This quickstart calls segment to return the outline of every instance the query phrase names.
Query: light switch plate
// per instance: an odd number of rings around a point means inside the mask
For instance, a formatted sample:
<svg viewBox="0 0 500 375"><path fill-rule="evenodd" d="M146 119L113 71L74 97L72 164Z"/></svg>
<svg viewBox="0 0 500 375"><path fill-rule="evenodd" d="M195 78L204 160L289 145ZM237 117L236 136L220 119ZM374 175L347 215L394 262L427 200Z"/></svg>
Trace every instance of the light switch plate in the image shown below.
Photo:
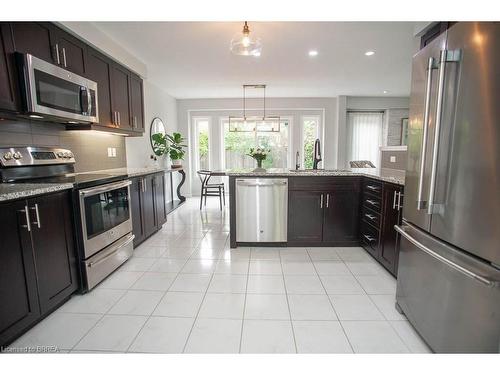
<svg viewBox="0 0 500 375"><path fill-rule="evenodd" d="M390 156L390 161L391 163L395 163L396 161L396 156Z"/></svg>
<svg viewBox="0 0 500 375"><path fill-rule="evenodd" d="M116 148L112 147L108 147L107 149L108 157L116 157Z"/></svg>

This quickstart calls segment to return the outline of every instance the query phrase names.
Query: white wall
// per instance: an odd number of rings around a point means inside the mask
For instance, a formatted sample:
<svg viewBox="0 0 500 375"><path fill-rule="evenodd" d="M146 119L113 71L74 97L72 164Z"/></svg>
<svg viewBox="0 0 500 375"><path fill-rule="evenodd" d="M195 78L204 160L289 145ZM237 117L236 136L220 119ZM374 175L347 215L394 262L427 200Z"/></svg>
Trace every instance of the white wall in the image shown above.
<svg viewBox="0 0 500 375"><path fill-rule="evenodd" d="M150 125L154 117L160 117L166 126L167 134L177 130L177 106L176 99L154 84L147 80L144 80L144 92L145 132L142 137L126 137L127 161L127 165L131 167L142 167L154 165L164 166L168 166L169 161L166 156L158 157L157 164L150 157L153 153L150 144Z"/></svg>
<svg viewBox="0 0 500 375"><path fill-rule="evenodd" d="M338 137L337 124L337 107L336 98L267 98L266 102L267 114L284 116L289 114L292 118L292 132L291 136L292 144L291 156L295 155L295 151L299 151L302 158L302 150L300 150L300 131L298 125L301 120L301 116L310 114L321 115L324 132L323 156L325 168L336 168L337 162L337 155L336 146ZM211 139L213 149L220 149L220 143L221 136L219 122L219 118L230 114L241 115L243 106L242 99L177 99L178 130L187 138L190 144L192 140L191 117L196 116L210 117L212 126ZM198 195L198 182L193 177L194 162L191 158L193 152L189 152L184 163L187 172L186 192L191 191L191 186L194 193ZM247 108L258 110L262 109L262 99L247 99ZM221 168L220 155L213 155L211 159L211 168L215 170ZM294 159L291 159L290 167L294 166Z"/></svg>
<svg viewBox="0 0 500 375"><path fill-rule="evenodd" d="M391 109L409 109L409 97L364 97L338 96L339 103L346 103L338 108L337 115L338 116L337 121L339 125L338 133L339 135L338 142L339 140L338 155L338 168L344 168L348 167L347 125L347 111L356 110L367 110L382 111L386 112ZM384 144L386 144L388 120L387 120L388 116L385 116L384 131Z"/></svg>

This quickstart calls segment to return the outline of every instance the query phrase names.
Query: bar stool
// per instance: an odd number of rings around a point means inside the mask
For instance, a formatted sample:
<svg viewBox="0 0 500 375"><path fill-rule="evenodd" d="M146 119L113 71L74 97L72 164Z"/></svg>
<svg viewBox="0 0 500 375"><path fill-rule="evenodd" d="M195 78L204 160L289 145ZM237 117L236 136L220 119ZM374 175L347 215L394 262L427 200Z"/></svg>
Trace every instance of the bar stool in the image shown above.
<svg viewBox="0 0 500 375"><path fill-rule="evenodd" d="M201 185L200 210L202 209L202 204L204 199L204 204L206 207L206 200L207 196L218 196L220 203L220 210L222 210L222 203L223 201L225 206L225 188L224 183L210 184L209 182L211 175L211 171L207 170L199 170L197 172L199 179L200 177Z"/></svg>

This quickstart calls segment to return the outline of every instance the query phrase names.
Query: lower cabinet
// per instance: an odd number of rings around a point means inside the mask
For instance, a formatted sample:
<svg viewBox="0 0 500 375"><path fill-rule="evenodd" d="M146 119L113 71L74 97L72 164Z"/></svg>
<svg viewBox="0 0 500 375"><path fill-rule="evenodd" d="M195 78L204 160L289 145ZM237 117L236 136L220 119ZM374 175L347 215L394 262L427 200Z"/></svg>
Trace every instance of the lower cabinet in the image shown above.
<svg viewBox="0 0 500 375"><path fill-rule="evenodd" d="M159 230L166 221L167 218L165 202L165 177L164 173L157 173L139 177L132 178L131 193L132 223L133 223L134 245L136 247L146 239Z"/></svg>
<svg viewBox="0 0 500 375"><path fill-rule="evenodd" d="M0 204L0 229L1 233L0 250L0 345L7 345L33 324L65 301L78 287L76 254L74 249L70 195L67 191L35 198Z"/></svg>
<svg viewBox="0 0 500 375"><path fill-rule="evenodd" d="M403 187L395 184L366 179L362 195L362 204L360 228L360 242L364 249L368 252L393 275L397 275L397 270L399 250L399 236L393 226L400 224L402 220L403 192Z"/></svg>
<svg viewBox="0 0 500 375"><path fill-rule="evenodd" d="M324 177L299 177L299 180L290 179L288 223L288 246L349 246L358 244L359 206L359 186L360 182L358 178L351 178L345 179L337 177L332 178Z"/></svg>

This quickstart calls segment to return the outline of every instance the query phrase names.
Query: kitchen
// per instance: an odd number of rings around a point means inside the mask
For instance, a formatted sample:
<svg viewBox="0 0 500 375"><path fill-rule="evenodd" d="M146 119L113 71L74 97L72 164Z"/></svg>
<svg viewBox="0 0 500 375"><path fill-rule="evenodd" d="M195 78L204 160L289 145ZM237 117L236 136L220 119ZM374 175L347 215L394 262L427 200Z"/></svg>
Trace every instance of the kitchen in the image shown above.
<svg viewBox="0 0 500 375"><path fill-rule="evenodd" d="M152 22L4 21L0 23L2 53L0 64L0 265L0 345L4 353L254 353L498 353L500 349L500 261L498 249L498 141L495 99L500 91L494 68L498 63L499 25L494 22ZM301 57L294 56L290 44L278 45L285 30ZM281 63L284 52L298 59L286 69ZM352 47L357 39L366 37L367 45ZM164 42L161 51L150 47Z"/></svg>

